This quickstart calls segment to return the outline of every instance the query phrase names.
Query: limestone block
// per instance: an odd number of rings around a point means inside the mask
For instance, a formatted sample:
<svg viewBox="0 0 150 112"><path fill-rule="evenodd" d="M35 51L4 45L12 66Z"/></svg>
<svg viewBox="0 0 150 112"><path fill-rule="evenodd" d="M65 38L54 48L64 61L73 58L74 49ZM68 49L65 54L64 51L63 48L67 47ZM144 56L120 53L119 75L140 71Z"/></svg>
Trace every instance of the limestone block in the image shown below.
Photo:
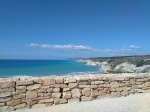
<svg viewBox="0 0 150 112"><path fill-rule="evenodd" d="M53 85L55 84L55 80L53 79L43 79L43 84L44 86Z"/></svg>
<svg viewBox="0 0 150 112"><path fill-rule="evenodd" d="M5 103L9 106L13 106L18 105L21 103L21 100L19 99L15 100L12 100L8 102Z"/></svg>
<svg viewBox="0 0 150 112"><path fill-rule="evenodd" d="M28 107L29 105L30 107L38 103L38 101L34 100L36 101L31 101L33 100L26 102Z"/></svg>
<svg viewBox="0 0 150 112"><path fill-rule="evenodd" d="M60 84L64 82L64 79L62 78L56 78L56 84Z"/></svg>
<svg viewBox="0 0 150 112"><path fill-rule="evenodd" d="M41 88L41 84L35 84L33 85L27 86L27 90L32 91L30 90L34 90L40 88Z"/></svg>
<svg viewBox="0 0 150 112"><path fill-rule="evenodd" d="M67 84L60 84L60 87L63 88L68 88Z"/></svg>
<svg viewBox="0 0 150 112"><path fill-rule="evenodd" d="M53 91L53 88L48 88L48 89L46 89L46 92L49 92L49 93ZM54 90L55 92L56 90ZM57 90L58 91L58 90ZM44 92L45 92L45 91Z"/></svg>
<svg viewBox="0 0 150 112"><path fill-rule="evenodd" d="M53 103L54 100L52 99L44 99L39 101L40 104L45 103Z"/></svg>
<svg viewBox="0 0 150 112"><path fill-rule="evenodd" d="M67 103L67 100L65 99L54 99L54 103L55 105L58 104L63 104Z"/></svg>
<svg viewBox="0 0 150 112"><path fill-rule="evenodd" d="M119 87L119 83L117 82L111 82L110 84L111 88L118 88Z"/></svg>
<svg viewBox="0 0 150 112"><path fill-rule="evenodd" d="M133 90L134 89L138 89L138 85L132 85Z"/></svg>
<svg viewBox="0 0 150 112"><path fill-rule="evenodd" d="M25 98L26 94L25 96L25 93L20 93L22 94L17 94L13 95L13 99L16 99Z"/></svg>
<svg viewBox="0 0 150 112"><path fill-rule="evenodd" d="M77 79L75 78L67 78L64 83L73 83L77 82Z"/></svg>
<svg viewBox="0 0 150 112"><path fill-rule="evenodd" d="M35 91L27 91L26 94L26 99L30 99L37 98L37 92Z"/></svg>
<svg viewBox="0 0 150 112"><path fill-rule="evenodd" d="M16 90L16 94L25 93L26 91L26 89L21 89L23 90Z"/></svg>
<svg viewBox="0 0 150 112"><path fill-rule="evenodd" d="M121 96L120 93L121 92L111 92L111 96L113 97L117 97Z"/></svg>
<svg viewBox="0 0 150 112"><path fill-rule="evenodd" d="M62 93L53 93L52 96L52 98L60 98L61 94Z"/></svg>
<svg viewBox="0 0 150 112"><path fill-rule="evenodd" d="M145 85L145 87L150 87L150 82L146 82Z"/></svg>
<svg viewBox="0 0 150 112"><path fill-rule="evenodd" d="M5 107L0 107L0 112L10 112L14 110L14 108L10 106L3 106Z"/></svg>
<svg viewBox="0 0 150 112"><path fill-rule="evenodd" d="M54 88L53 91L54 93L59 92L60 92L60 88Z"/></svg>
<svg viewBox="0 0 150 112"><path fill-rule="evenodd" d="M78 85L90 85L92 83L89 81L83 81L78 83L80 84Z"/></svg>
<svg viewBox="0 0 150 112"><path fill-rule="evenodd" d="M81 94L80 90L78 89L73 89L71 92L73 98L80 98Z"/></svg>
<svg viewBox="0 0 150 112"><path fill-rule="evenodd" d="M94 81L94 84L99 85L100 84L104 84L104 81Z"/></svg>
<svg viewBox="0 0 150 112"><path fill-rule="evenodd" d="M0 88L4 88L15 87L15 81L4 81L0 82Z"/></svg>
<svg viewBox="0 0 150 112"><path fill-rule="evenodd" d="M17 86L22 86L29 85L33 84L33 80L19 80L21 81L17 81Z"/></svg>
<svg viewBox="0 0 150 112"><path fill-rule="evenodd" d="M117 92L117 89L115 88L111 88L110 91L113 92Z"/></svg>
<svg viewBox="0 0 150 112"><path fill-rule="evenodd" d="M14 106L15 109L17 109L21 108L26 107L26 103L24 103Z"/></svg>
<svg viewBox="0 0 150 112"><path fill-rule="evenodd" d="M15 90L15 88L11 88L13 87L9 88L4 88L4 91L7 92L14 92Z"/></svg>
<svg viewBox="0 0 150 112"><path fill-rule="evenodd" d="M140 84L142 85L137 85L139 90L140 89L141 89L145 87L144 84Z"/></svg>
<svg viewBox="0 0 150 112"><path fill-rule="evenodd" d="M123 91L122 90L121 95L126 96L130 94L130 92L128 91Z"/></svg>
<svg viewBox="0 0 150 112"><path fill-rule="evenodd" d="M95 89L93 88L98 88L98 85L79 85L79 88L92 88Z"/></svg>
<svg viewBox="0 0 150 112"><path fill-rule="evenodd" d="M131 89L131 87L122 87L123 91L130 91Z"/></svg>
<svg viewBox="0 0 150 112"><path fill-rule="evenodd" d="M92 99L92 97L90 97L82 96L81 99L83 101L91 101Z"/></svg>
<svg viewBox="0 0 150 112"><path fill-rule="evenodd" d="M123 89L121 88L117 88L115 89L119 92L123 91Z"/></svg>
<svg viewBox="0 0 150 112"><path fill-rule="evenodd" d="M11 92L3 92L5 93L0 93L0 98L10 96L12 95Z"/></svg>
<svg viewBox="0 0 150 112"><path fill-rule="evenodd" d="M51 88L60 88L60 84L53 84L55 85L50 85Z"/></svg>
<svg viewBox="0 0 150 112"><path fill-rule="evenodd" d="M26 86L16 86L16 89L19 90L26 89Z"/></svg>
<svg viewBox="0 0 150 112"><path fill-rule="evenodd" d="M33 108L40 108L45 107L45 104L36 104L31 107Z"/></svg>
<svg viewBox="0 0 150 112"><path fill-rule="evenodd" d="M13 98L11 97L3 97L5 98L0 98L0 101L1 103L9 101Z"/></svg>
<svg viewBox="0 0 150 112"><path fill-rule="evenodd" d="M0 103L0 107L5 106L5 103Z"/></svg>
<svg viewBox="0 0 150 112"><path fill-rule="evenodd" d="M76 103L80 102L80 99L78 98L72 98L74 99L70 99L69 98L68 103Z"/></svg>
<svg viewBox="0 0 150 112"><path fill-rule="evenodd" d="M63 92L70 91L70 88L63 88Z"/></svg>
<svg viewBox="0 0 150 112"><path fill-rule="evenodd" d="M136 82L137 86L139 84L143 84L145 82Z"/></svg>
<svg viewBox="0 0 150 112"><path fill-rule="evenodd" d="M125 77L115 77L115 80L118 81L124 81L125 79Z"/></svg>
<svg viewBox="0 0 150 112"><path fill-rule="evenodd" d="M142 89L141 89L137 89L135 90L139 93L145 93L147 91Z"/></svg>
<svg viewBox="0 0 150 112"><path fill-rule="evenodd" d="M76 83L69 83L68 87L72 89L77 87L79 85Z"/></svg>
<svg viewBox="0 0 150 112"><path fill-rule="evenodd" d="M63 98L66 99L70 99L71 97L71 92L63 92Z"/></svg>
<svg viewBox="0 0 150 112"><path fill-rule="evenodd" d="M84 95L88 97L91 95L91 90L82 90L82 95Z"/></svg>
<svg viewBox="0 0 150 112"><path fill-rule="evenodd" d="M33 79L34 83L41 84L43 83L43 80L41 79L34 79L34 81Z"/></svg>
<svg viewBox="0 0 150 112"><path fill-rule="evenodd" d="M45 91L48 89L45 88L41 88L36 91L39 93L47 92Z"/></svg>

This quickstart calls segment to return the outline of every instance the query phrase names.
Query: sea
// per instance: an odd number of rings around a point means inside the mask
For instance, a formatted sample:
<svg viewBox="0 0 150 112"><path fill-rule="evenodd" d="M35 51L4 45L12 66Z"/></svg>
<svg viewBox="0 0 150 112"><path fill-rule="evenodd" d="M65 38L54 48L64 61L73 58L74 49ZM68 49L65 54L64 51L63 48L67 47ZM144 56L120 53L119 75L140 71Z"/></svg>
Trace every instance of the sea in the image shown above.
<svg viewBox="0 0 150 112"><path fill-rule="evenodd" d="M14 60L6 59L4 60L0 60L0 78L18 77L27 77L44 76L54 76L71 75L79 75L90 74L94 74L101 73L100 67L98 66L94 66L86 65L86 63L84 62L77 62L73 60Z"/></svg>

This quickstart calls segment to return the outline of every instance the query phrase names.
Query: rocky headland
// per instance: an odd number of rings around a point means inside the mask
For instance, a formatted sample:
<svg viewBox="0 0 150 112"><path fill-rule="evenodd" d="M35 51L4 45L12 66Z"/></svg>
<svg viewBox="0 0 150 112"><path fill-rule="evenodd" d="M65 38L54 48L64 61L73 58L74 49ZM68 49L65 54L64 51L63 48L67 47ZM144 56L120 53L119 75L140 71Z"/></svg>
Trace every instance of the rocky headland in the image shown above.
<svg viewBox="0 0 150 112"><path fill-rule="evenodd" d="M149 73L150 71L150 55L143 55L141 56L127 56L111 57L100 57L84 59L79 59L76 61L81 62L87 62L87 65L100 66L103 73Z"/></svg>

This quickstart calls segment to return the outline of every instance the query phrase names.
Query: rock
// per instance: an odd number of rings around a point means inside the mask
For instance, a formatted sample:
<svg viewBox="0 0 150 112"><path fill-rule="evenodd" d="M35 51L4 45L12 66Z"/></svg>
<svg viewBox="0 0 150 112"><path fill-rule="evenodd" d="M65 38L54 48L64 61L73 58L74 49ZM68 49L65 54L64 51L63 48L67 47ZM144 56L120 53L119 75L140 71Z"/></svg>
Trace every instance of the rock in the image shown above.
<svg viewBox="0 0 150 112"><path fill-rule="evenodd" d="M0 98L0 101L1 103L9 101L13 98L11 97L3 97L5 98Z"/></svg>
<svg viewBox="0 0 150 112"><path fill-rule="evenodd" d="M121 95L126 96L130 94L130 92L128 91L123 91L122 90Z"/></svg>
<svg viewBox="0 0 150 112"><path fill-rule="evenodd" d="M0 93L3 93L4 91L4 89L0 89Z"/></svg>
<svg viewBox="0 0 150 112"><path fill-rule="evenodd" d="M17 109L21 108L26 107L26 103L24 103L14 106L15 109Z"/></svg>
<svg viewBox="0 0 150 112"><path fill-rule="evenodd" d="M10 112L14 110L14 108L9 106L3 106L5 107L0 107L0 112Z"/></svg>
<svg viewBox="0 0 150 112"><path fill-rule="evenodd" d="M69 91L71 89L69 88L63 88L63 92Z"/></svg>
<svg viewBox="0 0 150 112"><path fill-rule="evenodd" d="M111 88L119 88L119 83L117 82L111 82L110 84Z"/></svg>
<svg viewBox="0 0 150 112"><path fill-rule="evenodd" d="M70 99L71 97L71 92L63 92L63 98L66 99Z"/></svg>
<svg viewBox="0 0 150 112"><path fill-rule="evenodd" d="M59 92L60 92L60 88L54 88L53 91L54 93Z"/></svg>
<svg viewBox="0 0 150 112"><path fill-rule="evenodd" d="M13 87L9 88L4 88L4 91L7 92L14 92L15 90L15 88L11 88Z"/></svg>
<svg viewBox="0 0 150 112"><path fill-rule="evenodd" d="M82 96L81 99L83 101L91 101L92 99L92 97L90 97Z"/></svg>
<svg viewBox="0 0 150 112"><path fill-rule="evenodd" d="M40 108L45 107L45 104L36 104L31 107L33 108Z"/></svg>
<svg viewBox="0 0 150 112"><path fill-rule="evenodd" d="M5 103L0 103L0 107L5 106Z"/></svg>
<svg viewBox="0 0 150 112"><path fill-rule="evenodd" d="M145 85L145 87L150 87L150 82L146 82Z"/></svg>
<svg viewBox="0 0 150 112"><path fill-rule="evenodd" d="M20 86L30 85L33 84L33 80L19 80L21 81L17 81L17 85Z"/></svg>
<svg viewBox="0 0 150 112"><path fill-rule="evenodd" d="M26 89L21 89L23 90L16 90L16 94L25 93L26 91Z"/></svg>
<svg viewBox="0 0 150 112"><path fill-rule="evenodd" d="M19 90L26 89L26 86L16 86L16 89Z"/></svg>
<svg viewBox="0 0 150 112"><path fill-rule="evenodd" d="M63 88L68 88L67 84L60 84L60 87Z"/></svg>
<svg viewBox="0 0 150 112"><path fill-rule="evenodd" d="M61 94L62 93L53 93L52 96L52 98L60 98Z"/></svg>
<svg viewBox="0 0 150 112"><path fill-rule="evenodd" d="M91 94L92 97L99 96L99 91L97 90L93 90L92 89Z"/></svg>
<svg viewBox="0 0 150 112"><path fill-rule="evenodd" d="M8 106L12 106L19 105L21 102L21 100L19 99L15 100L12 100L6 103Z"/></svg>
<svg viewBox="0 0 150 112"><path fill-rule="evenodd" d="M16 99L25 98L26 94L25 96L25 93L21 93L23 94L17 94L13 95L13 99Z"/></svg>
<svg viewBox="0 0 150 112"><path fill-rule="evenodd" d="M53 79L43 79L43 84L44 86L53 85L55 84L55 80Z"/></svg>
<svg viewBox="0 0 150 112"><path fill-rule="evenodd" d="M123 87L121 88L125 91L130 91L131 89L131 87Z"/></svg>
<svg viewBox="0 0 150 112"><path fill-rule="evenodd" d="M41 87L41 84L37 84L33 85L27 86L27 90L31 90L29 91L37 89Z"/></svg>
<svg viewBox="0 0 150 112"><path fill-rule="evenodd" d="M55 105L58 104L63 104L67 103L67 100L65 99L54 99L54 103Z"/></svg>
<svg viewBox="0 0 150 112"><path fill-rule="evenodd" d="M98 85L79 85L79 88L92 88L95 89L93 88L98 88Z"/></svg>
<svg viewBox="0 0 150 112"><path fill-rule="evenodd" d="M99 85L100 84L104 84L104 81L94 81L94 84Z"/></svg>
<svg viewBox="0 0 150 112"><path fill-rule="evenodd" d="M78 80L75 78L67 78L65 82L63 83L74 83Z"/></svg>
<svg viewBox="0 0 150 112"><path fill-rule="evenodd" d="M113 97L117 97L121 96L120 92L111 92L111 96Z"/></svg>
<svg viewBox="0 0 150 112"><path fill-rule="evenodd" d="M37 98L37 92L35 91L27 91L26 94L26 98L28 99L32 99Z"/></svg>
<svg viewBox="0 0 150 112"><path fill-rule="evenodd" d="M76 103L80 102L80 99L78 98L72 98L74 99L70 99L69 98L68 103Z"/></svg>
<svg viewBox="0 0 150 112"><path fill-rule="evenodd" d="M5 93L0 93L0 98L10 96L12 95L11 92L3 92Z"/></svg>
<svg viewBox="0 0 150 112"><path fill-rule="evenodd" d="M0 88L6 88L11 87L15 87L15 81L7 81L5 82L0 82Z"/></svg>
<svg viewBox="0 0 150 112"><path fill-rule="evenodd" d="M78 89L74 89L70 92L72 93L72 97L75 98L80 98L81 94L80 90Z"/></svg>
<svg viewBox="0 0 150 112"><path fill-rule="evenodd" d="M62 78L56 78L56 84L60 84L64 82L64 79Z"/></svg>
<svg viewBox="0 0 150 112"><path fill-rule="evenodd" d="M55 100L51 99L44 99L39 101L40 105L42 103L51 103Z"/></svg>
<svg viewBox="0 0 150 112"><path fill-rule="evenodd" d="M76 83L69 83L68 87L72 89L77 87L79 85Z"/></svg>
<svg viewBox="0 0 150 112"><path fill-rule="evenodd" d="M43 80L41 79L34 79L34 83L41 84L43 83Z"/></svg>

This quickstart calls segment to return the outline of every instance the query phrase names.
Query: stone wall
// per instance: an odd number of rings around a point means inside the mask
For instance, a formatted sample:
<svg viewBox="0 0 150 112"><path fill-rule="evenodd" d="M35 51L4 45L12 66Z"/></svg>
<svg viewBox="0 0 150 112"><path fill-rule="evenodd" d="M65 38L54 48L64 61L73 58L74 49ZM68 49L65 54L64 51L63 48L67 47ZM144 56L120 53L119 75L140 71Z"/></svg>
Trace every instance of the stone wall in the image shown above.
<svg viewBox="0 0 150 112"><path fill-rule="evenodd" d="M50 77L34 77L30 78L14 79L8 78L4 79L0 79L0 111L5 110L3 109L13 110L23 108L32 108L48 106L59 104L63 104L72 102L89 101L93 100L94 99L98 99L104 97L115 97L126 96L130 94L149 92L150 92L150 74L117 74L119 75L112 74L109 74L105 75L94 75L72 76Z"/></svg>

